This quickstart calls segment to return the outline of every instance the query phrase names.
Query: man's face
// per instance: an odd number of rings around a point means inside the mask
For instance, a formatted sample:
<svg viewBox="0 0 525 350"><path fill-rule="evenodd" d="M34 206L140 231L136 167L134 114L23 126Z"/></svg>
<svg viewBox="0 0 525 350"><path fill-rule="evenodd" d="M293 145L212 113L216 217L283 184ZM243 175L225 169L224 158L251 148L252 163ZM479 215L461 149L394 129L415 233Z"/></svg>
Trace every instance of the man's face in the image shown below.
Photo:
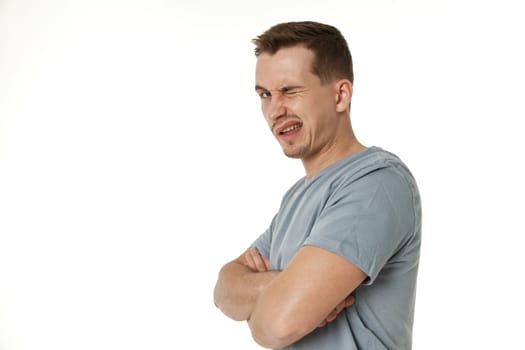
<svg viewBox="0 0 525 350"><path fill-rule="evenodd" d="M290 157L305 160L312 159L323 151L331 148L338 125L335 107L337 99L335 84L330 83L322 84L319 77L312 72L312 63L314 56L311 51L301 46L297 46L289 48L284 48L272 55L265 53L258 56L256 67L256 91L261 98L261 106L263 114L273 134L281 145L285 154Z"/></svg>

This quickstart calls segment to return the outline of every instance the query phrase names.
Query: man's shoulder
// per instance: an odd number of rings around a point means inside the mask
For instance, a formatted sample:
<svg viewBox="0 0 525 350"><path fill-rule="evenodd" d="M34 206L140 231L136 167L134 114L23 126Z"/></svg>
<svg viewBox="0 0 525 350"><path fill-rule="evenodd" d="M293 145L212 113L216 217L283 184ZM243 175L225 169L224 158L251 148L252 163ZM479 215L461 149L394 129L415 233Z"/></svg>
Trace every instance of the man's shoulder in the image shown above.
<svg viewBox="0 0 525 350"><path fill-rule="evenodd" d="M371 174L388 177L393 176L399 176L413 178L408 168L401 160L398 156L393 153L376 146L371 146L350 155L338 161L327 167L313 177L312 178L302 177L290 186L283 196L283 202L294 197L307 195L316 197L324 195L327 196L332 192L337 189L351 185L356 181L366 179ZM370 181L375 181L379 177L373 176Z"/></svg>
<svg viewBox="0 0 525 350"><path fill-rule="evenodd" d="M342 159L325 169L319 176L319 182L334 182L339 183L343 182L348 183L353 182L369 174L379 170L394 167L400 167L408 169L396 154L393 153L376 146L372 146L350 155Z"/></svg>

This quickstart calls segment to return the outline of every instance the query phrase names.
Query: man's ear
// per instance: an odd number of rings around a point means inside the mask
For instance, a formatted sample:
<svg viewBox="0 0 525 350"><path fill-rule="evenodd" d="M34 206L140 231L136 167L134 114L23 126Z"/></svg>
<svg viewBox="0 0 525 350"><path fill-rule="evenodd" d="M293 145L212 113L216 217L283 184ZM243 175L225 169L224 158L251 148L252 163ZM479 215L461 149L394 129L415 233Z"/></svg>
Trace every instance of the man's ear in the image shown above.
<svg viewBox="0 0 525 350"><path fill-rule="evenodd" d="M342 112L349 109L353 91L353 85L348 79L343 79L336 82L335 86L336 90L336 112Z"/></svg>

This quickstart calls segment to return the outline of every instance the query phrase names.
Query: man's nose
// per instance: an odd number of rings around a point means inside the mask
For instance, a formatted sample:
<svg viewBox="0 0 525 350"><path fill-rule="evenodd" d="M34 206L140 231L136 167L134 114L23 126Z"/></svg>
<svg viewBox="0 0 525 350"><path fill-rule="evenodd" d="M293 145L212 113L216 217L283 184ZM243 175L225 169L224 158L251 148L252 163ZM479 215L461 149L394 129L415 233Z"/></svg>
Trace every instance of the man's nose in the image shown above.
<svg viewBox="0 0 525 350"><path fill-rule="evenodd" d="M269 106L267 116L269 120L274 121L278 119L283 116L285 116L287 112L287 108L284 102L284 101L283 97L278 94L274 94L276 95L272 96L272 100Z"/></svg>

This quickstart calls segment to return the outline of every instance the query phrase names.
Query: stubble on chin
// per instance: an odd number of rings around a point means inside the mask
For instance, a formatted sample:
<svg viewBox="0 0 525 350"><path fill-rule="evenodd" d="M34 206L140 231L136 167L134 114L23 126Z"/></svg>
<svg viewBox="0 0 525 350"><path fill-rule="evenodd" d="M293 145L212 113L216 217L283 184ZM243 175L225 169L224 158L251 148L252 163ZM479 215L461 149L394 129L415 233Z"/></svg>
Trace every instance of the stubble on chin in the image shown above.
<svg viewBox="0 0 525 350"><path fill-rule="evenodd" d="M307 153L308 149L306 146L303 146L296 149L296 148L287 149L283 147L283 152L287 157L295 159L301 159Z"/></svg>

